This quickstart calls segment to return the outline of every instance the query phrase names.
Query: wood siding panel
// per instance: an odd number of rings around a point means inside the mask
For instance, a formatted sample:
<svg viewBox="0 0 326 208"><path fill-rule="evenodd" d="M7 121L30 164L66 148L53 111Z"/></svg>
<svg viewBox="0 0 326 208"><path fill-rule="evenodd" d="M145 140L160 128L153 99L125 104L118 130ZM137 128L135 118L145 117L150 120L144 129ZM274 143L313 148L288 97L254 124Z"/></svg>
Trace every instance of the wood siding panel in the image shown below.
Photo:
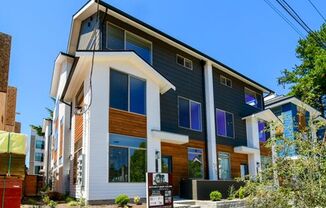
<svg viewBox="0 0 326 208"><path fill-rule="evenodd" d="M273 155L271 154L271 150L269 148L265 147L265 143L260 142L260 154L264 156L269 156Z"/></svg>
<svg viewBox="0 0 326 208"><path fill-rule="evenodd" d="M172 156L172 162L173 184L173 189L174 195L180 194L179 193L180 187L180 181L184 178L188 178L188 147L195 148L199 148L203 150L204 172L204 177L208 176L207 175L206 155L205 148L205 143L201 141L194 140L190 140L189 143L182 145L173 144L169 143L161 143L161 152L162 156Z"/></svg>
<svg viewBox="0 0 326 208"><path fill-rule="evenodd" d="M83 115L75 115L75 132L74 143L76 143L80 140L82 140L83 134Z"/></svg>
<svg viewBox="0 0 326 208"><path fill-rule="evenodd" d="M110 108L109 111L109 132L112 133L125 135L138 137L147 138L147 120L146 116L123 111Z"/></svg>
<svg viewBox="0 0 326 208"><path fill-rule="evenodd" d="M231 168L231 176L232 178L236 178L241 176L240 171L240 165L243 164L248 164L248 156L247 154L243 154L235 153L232 146L223 145L219 144L218 146L217 144L217 149L218 153L221 152L225 152L230 154Z"/></svg>

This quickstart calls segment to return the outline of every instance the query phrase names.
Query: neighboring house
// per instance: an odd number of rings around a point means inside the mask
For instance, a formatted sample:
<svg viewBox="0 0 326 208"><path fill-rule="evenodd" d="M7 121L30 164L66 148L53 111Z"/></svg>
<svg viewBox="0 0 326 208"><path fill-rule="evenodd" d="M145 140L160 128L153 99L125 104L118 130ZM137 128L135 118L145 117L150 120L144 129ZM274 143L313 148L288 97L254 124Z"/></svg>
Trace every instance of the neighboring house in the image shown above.
<svg viewBox="0 0 326 208"><path fill-rule="evenodd" d="M9 71L10 54L11 46L11 36L0 32L0 89L0 130L12 132L20 133L21 129L21 123L16 121L16 106L17 92L17 88L8 85Z"/></svg>
<svg viewBox="0 0 326 208"><path fill-rule="evenodd" d="M173 174L174 194L178 196L180 181L184 178L218 180L228 180L249 174L255 176L260 169L261 155L270 153L262 149L259 140L259 122L279 121L277 117L269 110L264 110L263 96L273 91L199 51L107 4L100 1L100 22L96 25L96 13L97 3L90 1L73 16L73 18L67 53L60 52L55 62L50 93L56 100L53 122L51 167L52 169L54 189L63 193L68 192L75 197L83 197L90 203L99 200L114 199L120 192L131 196L146 197L146 172L169 172Z"/></svg>
<svg viewBox="0 0 326 208"><path fill-rule="evenodd" d="M321 120L326 122L326 119L322 117L322 113L317 110L309 105L303 102L297 98L293 96L280 96L272 95L265 98L265 106L267 109L271 109L274 114L280 119L283 125L283 134L285 138L291 139L295 139L295 133L302 131L306 131L307 126L310 128L308 132L310 132L313 139L321 139L319 140L325 139L325 127L321 128L317 128L312 121L317 120ZM297 155L294 147L290 147L287 153L289 156L294 157Z"/></svg>
<svg viewBox="0 0 326 208"><path fill-rule="evenodd" d="M44 134L44 156L43 167L42 171L44 174L45 183L48 185L51 183L52 176L51 165L51 158L52 132L52 120L50 119L43 119L42 130L42 131Z"/></svg>
<svg viewBox="0 0 326 208"><path fill-rule="evenodd" d="M31 131L30 141L29 160L29 165L28 174L33 175L35 174L38 175L42 174L41 171L43 169L44 161L44 151L45 145L44 136L42 136L38 135L36 131L32 128Z"/></svg>

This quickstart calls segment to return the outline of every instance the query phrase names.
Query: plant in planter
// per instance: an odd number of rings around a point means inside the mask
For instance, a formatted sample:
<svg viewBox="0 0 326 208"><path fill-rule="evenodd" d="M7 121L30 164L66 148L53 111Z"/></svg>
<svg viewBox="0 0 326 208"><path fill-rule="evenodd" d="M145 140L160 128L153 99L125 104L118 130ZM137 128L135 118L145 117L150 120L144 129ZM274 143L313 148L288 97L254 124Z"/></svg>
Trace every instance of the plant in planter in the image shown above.
<svg viewBox="0 0 326 208"><path fill-rule="evenodd" d="M134 203L137 205L141 205L142 204L140 200L140 197L139 196L135 196L134 199Z"/></svg>
<svg viewBox="0 0 326 208"><path fill-rule="evenodd" d="M210 193L210 200L213 201L220 201L222 198L222 194L218 191L214 191Z"/></svg>
<svg viewBox="0 0 326 208"><path fill-rule="evenodd" d="M128 196L125 194L122 194L118 195L115 199L115 203L118 204L119 207L124 207L128 204L130 200Z"/></svg>

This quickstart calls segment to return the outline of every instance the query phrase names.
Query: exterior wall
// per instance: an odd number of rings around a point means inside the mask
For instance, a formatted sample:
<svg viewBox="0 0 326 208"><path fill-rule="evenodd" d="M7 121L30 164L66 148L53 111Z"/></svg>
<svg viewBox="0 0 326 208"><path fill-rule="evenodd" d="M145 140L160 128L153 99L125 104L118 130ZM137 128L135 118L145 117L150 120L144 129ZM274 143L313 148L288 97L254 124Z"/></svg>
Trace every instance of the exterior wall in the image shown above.
<svg viewBox="0 0 326 208"><path fill-rule="evenodd" d="M100 41L101 43L101 32L98 28L95 30L95 34L93 31L96 26L96 22L97 18L96 13L84 20L81 24L79 39L78 44L78 50L89 50L93 49L94 45L93 39L94 41L95 36L97 36L97 42L95 46L95 49L99 50L101 46ZM102 19L102 17L103 13L101 13L100 22Z"/></svg>
<svg viewBox="0 0 326 208"><path fill-rule="evenodd" d="M10 52L11 50L11 36L8 35L0 32L0 46L1 44L0 51L0 58L1 56L0 63L0 92L7 92L8 81L9 73Z"/></svg>
<svg viewBox="0 0 326 208"><path fill-rule="evenodd" d="M126 111L118 110L110 108L109 111L109 133L112 133L125 135L138 137L147 138L147 120L146 116L127 112Z"/></svg>
<svg viewBox="0 0 326 208"><path fill-rule="evenodd" d="M225 152L230 154L231 170L231 176L232 178L236 178L241 176L240 169L240 165L243 164L247 164L248 166L248 156L249 155L245 154L234 153L233 147L231 146L219 144L217 146L217 151L220 152Z"/></svg>
<svg viewBox="0 0 326 208"><path fill-rule="evenodd" d="M194 148L199 148L203 150L204 173L204 177L208 176L207 175L207 164L206 157L205 142L194 140L190 140L190 142L186 144L182 145L173 144L169 143L161 143L161 151L163 156L171 156L172 158L172 170L174 191L174 195L178 195L179 194L180 186L180 181L184 178L188 178L188 149L189 147Z"/></svg>
<svg viewBox="0 0 326 208"><path fill-rule="evenodd" d="M42 149L36 148L36 142L39 141L44 141L44 137L37 135L35 131L32 128L30 140L29 161L29 168L28 173L31 174L37 174L35 171L35 167L38 166L39 166L43 167L44 163L43 164L44 158L44 148ZM35 154L38 153L42 153L43 155L43 161L36 161L35 158ZM42 169L41 167L40 169Z"/></svg>
<svg viewBox="0 0 326 208"><path fill-rule="evenodd" d="M250 106L245 103L245 99L244 88L246 87L261 94L263 93L256 90L242 82L230 76L215 68L213 68L214 95L215 103L215 108L227 111L233 113L234 119L234 131L235 135L234 139L225 137L217 136L217 144L221 144L235 146L247 146L246 126L246 122L242 118L246 116L260 111L261 110L254 107ZM220 74L232 80L232 88L220 84Z"/></svg>
<svg viewBox="0 0 326 208"><path fill-rule="evenodd" d="M204 80L203 68L199 60L168 44L143 32L138 29L119 20L109 15L106 20L145 39L152 42L152 46L153 60L152 66L176 87L176 91L171 90L160 96L161 115L160 113L161 121L161 130L180 134L189 135L190 138L197 140L206 140L206 126L205 103ZM178 95L201 103L202 125L202 131L195 131L178 127ZM190 70L181 66L176 63L176 55L178 54L191 60L193 64L193 70ZM106 23L105 25L102 38L102 50L106 50Z"/></svg>
<svg viewBox="0 0 326 208"><path fill-rule="evenodd" d="M260 143L260 154L263 156L272 156L272 154L271 149L267 148L265 145L265 143L261 142Z"/></svg>
<svg viewBox="0 0 326 208"><path fill-rule="evenodd" d="M0 130L4 130L5 122L5 115L6 99L6 93L4 92L0 92Z"/></svg>

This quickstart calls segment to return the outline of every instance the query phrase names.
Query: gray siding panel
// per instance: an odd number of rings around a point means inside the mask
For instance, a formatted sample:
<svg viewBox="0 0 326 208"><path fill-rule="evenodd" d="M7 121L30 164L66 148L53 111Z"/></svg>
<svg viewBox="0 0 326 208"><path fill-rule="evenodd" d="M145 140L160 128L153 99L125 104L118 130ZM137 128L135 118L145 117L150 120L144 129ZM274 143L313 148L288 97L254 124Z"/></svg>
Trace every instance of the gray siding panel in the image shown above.
<svg viewBox="0 0 326 208"><path fill-rule="evenodd" d="M246 123L242 118L253 113L259 112L261 110L254 107L250 106L245 103L244 94L244 88L246 87L262 95L263 93L250 87L245 83L232 77L221 71L213 67L213 74L214 96L214 100L215 108L217 108L233 113L234 117L234 130L235 134L234 138L228 138L217 136L217 143L222 144L236 146L243 145L247 145L246 134ZM232 88L220 84L220 74L232 80Z"/></svg>
<svg viewBox="0 0 326 208"><path fill-rule="evenodd" d="M171 46L166 43L139 30L111 16L108 16L107 20L112 23L118 26L144 38L152 42L153 52L153 67L174 85L176 86L176 91L171 90L163 95L162 94L160 103L161 107L161 129L164 131L168 131L176 133L189 135L190 139L205 140L206 136L205 135L206 130L205 119L204 86L203 70L199 62L201 61ZM202 131L200 132L178 127L178 110L177 101L178 95L201 103L202 112ZM179 54L193 61L193 70L190 70L181 66L176 63L176 54ZM106 32L104 29L102 46L104 50L106 45L106 40L105 36Z"/></svg>

